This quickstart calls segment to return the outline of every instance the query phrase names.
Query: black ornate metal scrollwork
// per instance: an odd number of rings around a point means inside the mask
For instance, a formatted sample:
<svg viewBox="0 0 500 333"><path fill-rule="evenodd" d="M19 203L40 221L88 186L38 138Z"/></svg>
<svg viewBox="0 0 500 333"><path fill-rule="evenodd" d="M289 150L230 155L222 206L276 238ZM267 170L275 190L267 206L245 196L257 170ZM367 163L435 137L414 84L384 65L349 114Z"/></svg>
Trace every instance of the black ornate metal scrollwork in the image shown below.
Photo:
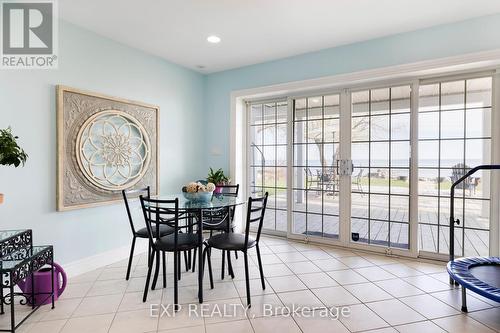
<svg viewBox="0 0 500 333"><path fill-rule="evenodd" d="M32 241L32 230L27 230L22 230L0 231L0 285L2 293L0 295L0 314L4 314L4 305L10 306L11 312L11 325L9 330L0 329L0 331L14 332L18 326L24 322L30 315L40 307L40 305L34 305L35 301L33 298L35 294L20 292L15 292L14 286L47 264L53 265L53 248L51 245L43 246L33 246ZM31 304L33 308L16 326L15 311L14 303L18 301L20 305ZM52 307L54 307L54 298L52 293L46 293L48 297L52 297ZM2 292L7 291L6 295Z"/></svg>
<svg viewBox="0 0 500 333"><path fill-rule="evenodd" d="M0 275L0 279L1 287L9 287L10 285L10 276L8 272L2 272Z"/></svg>
<svg viewBox="0 0 500 333"><path fill-rule="evenodd" d="M6 306L12 304L10 303L16 300L16 296L19 301L19 305L24 305L31 304L32 300L31 299L31 295L28 294L15 292L12 297L11 293L4 295L3 302Z"/></svg>
<svg viewBox="0 0 500 333"><path fill-rule="evenodd" d="M11 253L18 251L18 250L27 248L32 246L32 232L29 228L28 230L19 231L3 231L4 235L4 240L0 242L0 256L3 257ZM9 232L13 235L5 235L5 233L9 233Z"/></svg>
<svg viewBox="0 0 500 333"><path fill-rule="evenodd" d="M23 247L19 248L13 252L7 254L3 256L2 255L2 260L7 261L21 261L31 256L31 249L28 245L28 247Z"/></svg>
<svg viewBox="0 0 500 333"><path fill-rule="evenodd" d="M26 278L27 276L43 267L44 265L52 263L53 252L52 247L48 247L37 253L32 256L29 255L25 258L29 258L29 261L24 262L11 271L10 282L15 285L20 281Z"/></svg>

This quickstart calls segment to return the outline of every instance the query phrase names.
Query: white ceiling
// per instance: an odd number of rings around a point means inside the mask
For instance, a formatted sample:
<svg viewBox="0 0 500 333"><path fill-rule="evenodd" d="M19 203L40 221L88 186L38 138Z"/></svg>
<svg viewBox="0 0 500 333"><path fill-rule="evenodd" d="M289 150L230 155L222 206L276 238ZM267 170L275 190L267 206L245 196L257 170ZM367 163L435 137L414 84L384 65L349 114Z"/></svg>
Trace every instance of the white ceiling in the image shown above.
<svg viewBox="0 0 500 333"><path fill-rule="evenodd" d="M351 43L500 12L500 1L496 0L155 0L59 0L60 12L63 19L115 40L203 73L209 73L267 61ZM212 34L219 36L223 40L218 44L209 44L205 39Z"/></svg>

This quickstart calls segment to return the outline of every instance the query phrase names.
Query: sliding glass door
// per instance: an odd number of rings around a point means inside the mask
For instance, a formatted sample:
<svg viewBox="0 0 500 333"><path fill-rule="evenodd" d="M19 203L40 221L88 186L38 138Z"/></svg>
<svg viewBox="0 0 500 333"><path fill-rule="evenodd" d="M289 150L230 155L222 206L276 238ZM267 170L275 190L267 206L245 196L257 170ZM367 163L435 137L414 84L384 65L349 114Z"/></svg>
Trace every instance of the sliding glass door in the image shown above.
<svg viewBox="0 0 500 333"><path fill-rule="evenodd" d="M492 76L449 80L417 81L381 86L337 90L333 92L248 104L248 195L260 195L269 191L269 207L264 226L266 232L277 233L304 240L311 239L360 248L368 248L392 252L428 255L432 257L447 254L449 246L449 193L451 184L476 165L491 163L492 135ZM481 172L466 180L457 190L455 216L461 220L455 235L456 253L464 255L485 255L489 253L491 209L490 172Z"/></svg>
<svg viewBox="0 0 500 333"><path fill-rule="evenodd" d="M293 234L339 239L339 179L337 165L339 155L340 131L340 107L338 94L295 99L293 103L293 176L292 207L293 211L292 218Z"/></svg>
<svg viewBox="0 0 500 333"><path fill-rule="evenodd" d="M351 232L353 241L389 247L409 249L410 168L410 86L400 86L387 88L358 91L352 93L351 140L351 159L354 167L351 179Z"/></svg>
<svg viewBox="0 0 500 333"><path fill-rule="evenodd" d="M249 165L248 173L249 175L249 194L253 196L262 196L265 192L269 192L268 205L263 228L268 231L287 232L287 110L287 101L274 101L263 103L254 103L249 106L250 113L249 140L250 138L248 155Z"/></svg>
<svg viewBox="0 0 500 333"><path fill-rule="evenodd" d="M491 77L431 83L420 86L419 99L419 172L418 181L419 195L418 200L419 246L422 251L445 254L449 251L450 188L452 183L465 174L470 168L482 164L490 164L491 148L491 125L492 81ZM489 255L490 207L490 172L482 171L464 181L457 189L455 199L455 215L460 221L455 230L455 254L468 256Z"/></svg>

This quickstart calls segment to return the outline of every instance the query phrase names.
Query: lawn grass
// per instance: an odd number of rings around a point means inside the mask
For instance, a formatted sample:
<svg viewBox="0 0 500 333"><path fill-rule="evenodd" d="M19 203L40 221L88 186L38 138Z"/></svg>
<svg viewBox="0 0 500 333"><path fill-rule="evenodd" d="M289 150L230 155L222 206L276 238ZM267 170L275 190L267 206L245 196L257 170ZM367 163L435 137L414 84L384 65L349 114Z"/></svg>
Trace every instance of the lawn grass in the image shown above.
<svg viewBox="0 0 500 333"><path fill-rule="evenodd" d="M371 186L388 186L390 180L386 179L378 178L373 178L369 181L368 177L364 177L360 179L361 185L366 185L367 187L370 183ZM390 186L393 187L403 187L408 188L409 186L409 182L407 181L396 179L391 179L390 182Z"/></svg>

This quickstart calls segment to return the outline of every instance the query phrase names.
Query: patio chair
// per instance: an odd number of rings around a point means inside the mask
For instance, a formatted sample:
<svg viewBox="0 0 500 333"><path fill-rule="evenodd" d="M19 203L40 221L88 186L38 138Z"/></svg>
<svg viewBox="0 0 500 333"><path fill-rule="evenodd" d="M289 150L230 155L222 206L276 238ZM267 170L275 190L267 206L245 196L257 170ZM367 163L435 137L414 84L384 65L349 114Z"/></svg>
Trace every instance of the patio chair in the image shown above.
<svg viewBox="0 0 500 333"><path fill-rule="evenodd" d="M476 192L476 187L478 186L479 182L479 178L474 178L468 177L462 182L456 186L456 189L468 190L469 192L469 196ZM450 178L452 183L453 183L463 176L469 169L470 171L470 167L462 163L458 163L452 167L452 174Z"/></svg>
<svg viewBox="0 0 500 333"><path fill-rule="evenodd" d="M315 179L310 168L308 167L306 168L304 168L304 170L306 174L306 185L305 183L306 190L308 190L312 188L312 185L316 185L315 187L318 191L319 189L319 179L317 175Z"/></svg>
<svg viewBox="0 0 500 333"><path fill-rule="evenodd" d="M352 184L357 186L357 191L359 191L360 192L362 196L364 196L364 192L362 187L361 180L364 170L365 169L360 169L358 173L355 177L353 181L352 180Z"/></svg>
<svg viewBox="0 0 500 333"><path fill-rule="evenodd" d="M337 180L336 175L334 169L317 169L316 171L317 173L319 188L324 191L330 191L333 195L335 192L336 187L337 189Z"/></svg>

